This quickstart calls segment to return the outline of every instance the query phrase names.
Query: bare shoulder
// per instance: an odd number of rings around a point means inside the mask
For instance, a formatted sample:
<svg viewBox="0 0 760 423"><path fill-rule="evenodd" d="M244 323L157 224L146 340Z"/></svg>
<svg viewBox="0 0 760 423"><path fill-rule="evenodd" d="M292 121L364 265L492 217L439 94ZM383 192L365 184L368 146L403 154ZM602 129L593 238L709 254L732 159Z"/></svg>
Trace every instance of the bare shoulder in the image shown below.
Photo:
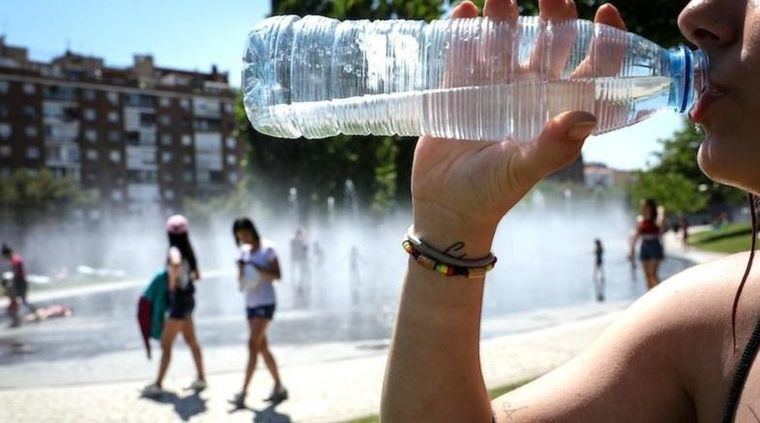
<svg viewBox="0 0 760 423"><path fill-rule="evenodd" d="M595 343L573 360L538 380L495 401L494 410L499 421L670 421L719 420L732 368L731 306L748 259L748 253L734 255L708 264L695 266L669 279L634 303ZM739 333L740 342L760 307L760 263L750 279L740 304Z"/></svg>
<svg viewBox="0 0 760 423"><path fill-rule="evenodd" d="M640 299L631 307L629 319L646 319L642 312L654 313L666 324L676 329L725 328L726 322L730 323L732 306L735 296L749 259L749 252L736 254L711 262L692 267L672 277ZM754 271L750 274L739 307L757 309L758 301L746 301L760 294L760 263L758 263Z"/></svg>

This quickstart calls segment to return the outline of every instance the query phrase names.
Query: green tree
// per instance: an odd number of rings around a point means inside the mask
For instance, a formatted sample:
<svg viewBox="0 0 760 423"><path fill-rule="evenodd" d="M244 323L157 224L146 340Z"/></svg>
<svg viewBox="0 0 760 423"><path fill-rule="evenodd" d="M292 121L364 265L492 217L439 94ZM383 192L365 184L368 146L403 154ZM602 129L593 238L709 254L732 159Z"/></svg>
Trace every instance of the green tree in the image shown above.
<svg viewBox="0 0 760 423"><path fill-rule="evenodd" d="M97 200L95 193L86 192L79 189L76 182L69 178L57 179L49 169L43 169L36 173L23 169L19 169L9 176L0 178L0 219L24 227L30 224L50 217L61 218L75 209L91 205Z"/></svg>
<svg viewBox="0 0 760 423"><path fill-rule="evenodd" d="M719 204L737 204L744 200L744 195L738 190L711 181L700 169L696 159L699 146L704 135L697 130L694 126L686 122L683 128L675 133L669 139L660 140L663 149L654 155L656 164L648 170L639 172L637 176L637 181L632 188L632 193L636 202L641 198L652 198L656 200L672 212L679 213L683 212L688 213L702 211L710 205Z"/></svg>

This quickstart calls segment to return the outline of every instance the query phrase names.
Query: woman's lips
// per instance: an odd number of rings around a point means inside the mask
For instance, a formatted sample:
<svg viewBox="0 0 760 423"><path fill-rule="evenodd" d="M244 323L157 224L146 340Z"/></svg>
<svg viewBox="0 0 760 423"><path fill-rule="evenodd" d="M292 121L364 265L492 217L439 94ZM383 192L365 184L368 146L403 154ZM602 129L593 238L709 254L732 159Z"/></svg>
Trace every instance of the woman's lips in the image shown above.
<svg viewBox="0 0 760 423"><path fill-rule="evenodd" d="M690 113L690 118L694 123L703 124L709 113L715 103L721 98L727 94L726 90L711 84L706 90L702 92L696 104Z"/></svg>

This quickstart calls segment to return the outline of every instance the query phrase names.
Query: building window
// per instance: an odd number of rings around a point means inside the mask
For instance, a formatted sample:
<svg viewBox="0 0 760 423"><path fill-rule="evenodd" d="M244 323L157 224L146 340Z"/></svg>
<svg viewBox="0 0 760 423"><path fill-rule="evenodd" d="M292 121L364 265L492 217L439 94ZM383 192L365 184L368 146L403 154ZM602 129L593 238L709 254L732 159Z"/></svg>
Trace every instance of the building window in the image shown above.
<svg viewBox="0 0 760 423"><path fill-rule="evenodd" d="M230 114L233 112L234 108L233 103L225 103L227 102L223 103L223 108L224 112Z"/></svg>
<svg viewBox="0 0 760 423"><path fill-rule="evenodd" d="M180 106L182 109L187 111L190 110L190 100L185 98L180 100Z"/></svg>
<svg viewBox="0 0 760 423"><path fill-rule="evenodd" d="M4 102L0 102L0 118L7 118L9 114L9 110L7 104Z"/></svg>
<svg viewBox="0 0 760 423"><path fill-rule="evenodd" d="M165 108L170 106L171 99L167 97L160 97L159 102L160 107L164 107Z"/></svg>
<svg viewBox="0 0 760 423"><path fill-rule="evenodd" d="M228 175L228 179L230 184L234 184L233 185L237 183L237 174L234 172L230 172Z"/></svg>
<svg viewBox="0 0 760 423"><path fill-rule="evenodd" d="M38 147L32 146L33 147L28 147L26 153L27 159L34 160L38 159L40 156L40 151Z"/></svg>
<svg viewBox="0 0 760 423"><path fill-rule="evenodd" d="M90 89L87 89L83 91L83 96L85 100L90 101L94 101L96 98L96 93L95 91Z"/></svg>
<svg viewBox="0 0 760 423"><path fill-rule="evenodd" d="M111 142L117 143L121 141L121 136L120 131L116 130L109 130L108 135L108 141Z"/></svg>
<svg viewBox="0 0 760 423"><path fill-rule="evenodd" d="M193 172L191 171L184 171L183 174L183 181L187 183L192 183L193 181Z"/></svg>
<svg viewBox="0 0 760 423"><path fill-rule="evenodd" d="M189 135L182 135L182 145L188 147L192 145L192 137Z"/></svg>
<svg viewBox="0 0 760 423"><path fill-rule="evenodd" d="M92 150L92 149L87 151L87 156L86 156L88 160L95 161L98 159L98 153L96 150Z"/></svg>
<svg viewBox="0 0 760 423"><path fill-rule="evenodd" d="M9 88L9 82L7 81L0 81L0 94L5 94L8 92Z"/></svg>
<svg viewBox="0 0 760 423"><path fill-rule="evenodd" d="M228 149L234 149L236 145L236 141L235 138L231 137L228 137L226 140L226 145Z"/></svg>
<svg viewBox="0 0 760 423"><path fill-rule="evenodd" d="M171 125L171 119L170 115L169 115L163 114L165 115L160 115L159 120L160 124L164 126L168 126Z"/></svg>
<svg viewBox="0 0 760 423"><path fill-rule="evenodd" d="M0 138L6 139L9 138L12 132L10 124L6 123L0 123Z"/></svg>
<svg viewBox="0 0 760 423"><path fill-rule="evenodd" d="M96 115L96 110L91 108L88 108L84 110L83 115L85 121L90 122L94 122L96 119L97 113Z"/></svg>
<svg viewBox="0 0 760 423"><path fill-rule="evenodd" d="M113 201L120 202L123 200L124 196L122 190L115 190L111 192L111 197Z"/></svg>
<svg viewBox="0 0 760 423"><path fill-rule="evenodd" d="M109 158L112 162L117 163L119 163L121 160L121 152L117 150L111 150L109 154Z"/></svg>
<svg viewBox="0 0 760 423"><path fill-rule="evenodd" d="M167 163L171 162L173 157L171 152L163 152L162 155L162 161L163 163Z"/></svg>
<svg viewBox="0 0 760 423"><path fill-rule="evenodd" d="M36 138L38 135L38 128L34 126L27 126L25 129L25 133L27 137L32 138Z"/></svg>
<svg viewBox="0 0 760 423"><path fill-rule="evenodd" d="M34 84L30 83L25 83L23 86L23 90L24 94L32 95L36 93L36 87Z"/></svg>
<svg viewBox="0 0 760 423"><path fill-rule="evenodd" d="M175 198L174 191L172 190L165 190L163 194L164 194L164 198L168 200L172 200Z"/></svg>
<svg viewBox="0 0 760 423"><path fill-rule="evenodd" d="M97 134L96 130L92 129L87 129L84 134L87 141L94 142L97 140Z"/></svg>
<svg viewBox="0 0 760 423"><path fill-rule="evenodd" d="M7 145L2 145L4 146L0 146L0 157L10 157L11 155L11 147Z"/></svg>
<svg viewBox="0 0 760 423"><path fill-rule="evenodd" d="M235 165L237 161L235 155L227 155L227 164L231 166L233 166Z"/></svg>
<svg viewBox="0 0 760 423"><path fill-rule="evenodd" d="M108 92L107 94L107 98L110 104L113 105L117 105L119 100L119 94L115 92Z"/></svg>
<svg viewBox="0 0 760 423"><path fill-rule="evenodd" d="M119 113L115 111L110 111L108 114L108 121L112 123L117 123L119 120Z"/></svg>
<svg viewBox="0 0 760 423"><path fill-rule="evenodd" d="M27 118L34 118L37 116L37 112L35 107L31 105L25 105L27 106L23 106L22 111L23 116Z"/></svg>
<svg viewBox="0 0 760 423"><path fill-rule="evenodd" d="M161 137L161 144L165 146L171 146L173 141L173 138L171 134L162 134Z"/></svg>
<svg viewBox="0 0 760 423"><path fill-rule="evenodd" d="M183 158L183 163L186 164L192 164L193 161L191 156L187 155L186 154Z"/></svg>

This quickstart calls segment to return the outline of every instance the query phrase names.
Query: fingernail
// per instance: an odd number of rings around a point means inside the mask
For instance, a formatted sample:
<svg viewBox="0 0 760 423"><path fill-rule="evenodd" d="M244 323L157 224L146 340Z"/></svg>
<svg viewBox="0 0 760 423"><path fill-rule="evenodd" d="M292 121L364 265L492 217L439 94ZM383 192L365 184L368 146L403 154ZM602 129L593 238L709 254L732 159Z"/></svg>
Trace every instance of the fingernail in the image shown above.
<svg viewBox="0 0 760 423"><path fill-rule="evenodd" d="M568 131L567 134L567 138L574 140L580 140L584 139L589 136L592 131L596 128L597 122L595 121L584 121L575 123Z"/></svg>

